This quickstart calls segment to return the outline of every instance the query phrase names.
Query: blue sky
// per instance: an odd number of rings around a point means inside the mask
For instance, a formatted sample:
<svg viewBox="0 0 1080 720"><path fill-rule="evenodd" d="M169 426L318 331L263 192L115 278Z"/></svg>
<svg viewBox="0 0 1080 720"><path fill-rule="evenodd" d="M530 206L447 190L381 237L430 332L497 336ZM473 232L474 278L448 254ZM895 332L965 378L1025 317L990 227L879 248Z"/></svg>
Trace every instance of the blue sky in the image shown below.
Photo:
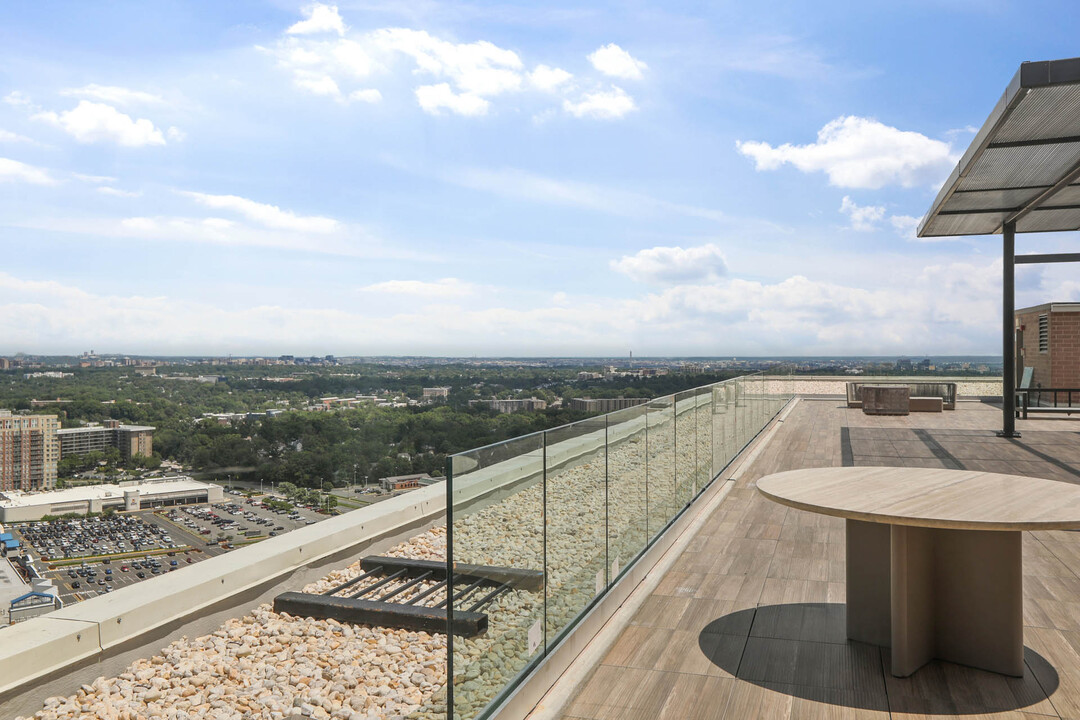
<svg viewBox="0 0 1080 720"><path fill-rule="evenodd" d="M803 3L458 3L422 1L396 3L6 3L0 12L0 352L212 354L648 355L985 354L999 353L1000 241L995 237L917 241L912 228L1022 61L1074 56L1080 23L1071 4L977 0ZM1065 265L1020 270L1017 305L1080 299L1076 269ZM1075 235L1020 236L1018 252L1075 249Z"/></svg>

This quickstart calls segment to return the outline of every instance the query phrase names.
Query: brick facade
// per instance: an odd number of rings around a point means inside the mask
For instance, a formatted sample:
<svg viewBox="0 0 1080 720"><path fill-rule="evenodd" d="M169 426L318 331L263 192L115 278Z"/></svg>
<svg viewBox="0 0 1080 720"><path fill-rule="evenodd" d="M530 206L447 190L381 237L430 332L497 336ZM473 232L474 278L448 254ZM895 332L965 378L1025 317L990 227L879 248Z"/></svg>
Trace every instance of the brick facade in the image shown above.
<svg viewBox="0 0 1080 720"><path fill-rule="evenodd" d="M1054 303L1016 311L1016 325L1024 327L1022 352L1024 366L1033 368L1032 387L1080 388L1080 303ZM1048 324L1048 348L1044 353L1039 350L1039 315L1046 315ZM1073 404L1080 404L1080 392L1073 394L1072 400ZM1065 401L1064 397L1059 396L1059 402Z"/></svg>

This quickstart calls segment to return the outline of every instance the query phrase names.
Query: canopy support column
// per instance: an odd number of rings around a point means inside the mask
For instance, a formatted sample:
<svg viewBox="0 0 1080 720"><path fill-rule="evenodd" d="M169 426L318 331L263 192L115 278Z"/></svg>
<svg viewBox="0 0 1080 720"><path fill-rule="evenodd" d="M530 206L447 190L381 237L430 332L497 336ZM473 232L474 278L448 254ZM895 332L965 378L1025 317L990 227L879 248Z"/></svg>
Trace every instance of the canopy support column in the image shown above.
<svg viewBox="0 0 1080 720"><path fill-rule="evenodd" d="M1015 429L1016 374L1015 361L1015 284L1014 280L1015 270L1015 221L1010 221L1003 224L1003 306L1002 328L1003 376L1002 380L1003 402L1003 428L997 435L1007 438L1013 438L1021 436Z"/></svg>

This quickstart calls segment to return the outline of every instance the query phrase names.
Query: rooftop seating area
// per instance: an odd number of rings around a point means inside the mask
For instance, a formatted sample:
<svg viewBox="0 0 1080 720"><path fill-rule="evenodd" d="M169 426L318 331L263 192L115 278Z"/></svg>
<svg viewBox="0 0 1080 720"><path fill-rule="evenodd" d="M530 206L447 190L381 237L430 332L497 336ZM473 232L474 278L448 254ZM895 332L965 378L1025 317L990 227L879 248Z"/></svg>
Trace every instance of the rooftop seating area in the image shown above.
<svg viewBox="0 0 1080 720"><path fill-rule="evenodd" d="M847 403L850 408L863 408L862 387L866 385L894 385L908 387L911 398L920 397L939 397L942 401L942 409L947 410L954 410L956 406L957 388L957 382L931 382L927 381L913 382L881 381L868 380L863 382L848 382L846 387L847 391Z"/></svg>

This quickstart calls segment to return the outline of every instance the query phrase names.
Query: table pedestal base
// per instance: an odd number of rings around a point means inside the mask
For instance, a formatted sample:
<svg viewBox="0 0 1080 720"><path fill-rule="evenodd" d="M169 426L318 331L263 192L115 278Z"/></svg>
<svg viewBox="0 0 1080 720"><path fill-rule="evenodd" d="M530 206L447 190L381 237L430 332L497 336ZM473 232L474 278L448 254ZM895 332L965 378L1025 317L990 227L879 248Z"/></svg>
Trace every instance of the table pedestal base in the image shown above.
<svg viewBox="0 0 1080 720"><path fill-rule="evenodd" d="M848 519L847 523L847 630L849 639L891 647L892 675L906 678L932 659L936 658L1016 677L1024 675L1023 644L1021 532L940 529L864 522Z"/></svg>

